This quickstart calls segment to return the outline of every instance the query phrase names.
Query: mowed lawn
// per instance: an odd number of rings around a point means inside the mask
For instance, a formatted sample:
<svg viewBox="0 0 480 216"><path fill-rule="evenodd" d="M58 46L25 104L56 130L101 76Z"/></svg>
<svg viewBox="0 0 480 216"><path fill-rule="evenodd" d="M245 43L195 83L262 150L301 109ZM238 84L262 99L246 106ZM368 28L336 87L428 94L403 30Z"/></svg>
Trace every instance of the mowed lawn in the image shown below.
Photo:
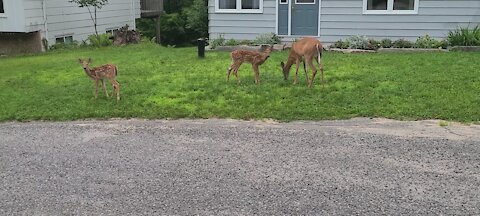
<svg viewBox="0 0 480 216"><path fill-rule="evenodd" d="M207 59L197 59L195 48L167 48L149 44L97 49L82 49L54 52L33 56L0 58L0 121L59 120L121 118L145 118L152 119L199 118L274 119L282 121L304 120L343 119L355 117L381 117L405 120L430 119L440 119L464 122L480 122L480 53L346 54L326 52L323 58L326 75L326 87L322 89L318 75L313 88L307 88L303 71L299 72L300 84L293 85L294 66L291 71L289 81L284 81L279 62L287 59L288 52L277 52L260 68L262 84L255 85L251 66L244 64L239 72L242 83L237 87L234 75L228 84L225 77L226 69L230 65L229 52L207 52ZM117 103L114 98L106 98L102 91L95 101L93 82L87 78L77 59L92 57L94 66L109 63L117 64L119 68L118 80L121 85L121 101Z"/></svg>

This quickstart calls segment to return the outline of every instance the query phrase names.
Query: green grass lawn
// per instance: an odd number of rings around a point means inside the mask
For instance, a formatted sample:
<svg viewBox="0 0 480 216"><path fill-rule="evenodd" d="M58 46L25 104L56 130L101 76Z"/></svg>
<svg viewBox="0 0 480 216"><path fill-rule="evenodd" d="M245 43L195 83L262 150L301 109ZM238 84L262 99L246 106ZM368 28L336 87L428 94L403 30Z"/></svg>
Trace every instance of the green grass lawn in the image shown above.
<svg viewBox="0 0 480 216"><path fill-rule="evenodd" d="M0 121L19 120L67 120L93 118L217 118L258 119L271 118L283 121L298 120L344 119L355 117L382 117L405 120L428 119L440 119L464 122L480 122L480 53L355 54L325 53L323 60L325 66L326 80L325 90L321 88L318 75L313 89L307 88L303 72L299 73L300 83L293 86L293 67L288 82L284 81L279 63L287 58L288 52L273 53L271 57L260 69L262 84L255 86L253 73L249 65L243 65L239 72L242 84L237 86L234 77L228 84L225 79L226 70L230 63L229 52L209 52L206 59L196 59L196 48L165 48L150 44L143 44L133 46L96 49L81 49L55 52L34 56L0 58ZM94 66L109 63L117 64L119 68L118 80L122 86L121 93L122 99L118 104L114 98L106 98L101 91L96 101L93 95L93 82L87 78L77 59L92 57Z"/></svg>

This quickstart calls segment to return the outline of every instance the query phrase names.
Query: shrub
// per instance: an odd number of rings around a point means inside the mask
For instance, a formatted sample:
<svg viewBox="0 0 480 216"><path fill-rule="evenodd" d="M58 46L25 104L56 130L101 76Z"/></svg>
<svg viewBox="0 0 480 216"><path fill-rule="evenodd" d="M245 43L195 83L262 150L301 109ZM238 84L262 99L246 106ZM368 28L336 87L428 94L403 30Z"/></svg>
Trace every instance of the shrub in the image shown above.
<svg viewBox="0 0 480 216"><path fill-rule="evenodd" d="M227 46L234 46L239 45L239 42L237 40L233 39L230 39L226 41L225 44Z"/></svg>
<svg viewBox="0 0 480 216"><path fill-rule="evenodd" d="M350 44L351 43L347 40L344 41L340 39L341 40L336 41L332 46L334 48L345 49L349 48Z"/></svg>
<svg viewBox="0 0 480 216"><path fill-rule="evenodd" d="M48 48L50 49L48 50L57 50L68 49L72 49L80 47L79 43L77 42L79 41L73 41L70 43L58 43L54 44Z"/></svg>
<svg viewBox="0 0 480 216"><path fill-rule="evenodd" d="M410 41L403 39L398 39L400 40L396 40L393 45L394 48L412 48L414 44Z"/></svg>
<svg viewBox="0 0 480 216"><path fill-rule="evenodd" d="M381 42L374 39L370 39L369 42L368 49L376 50L380 48L381 46Z"/></svg>
<svg viewBox="0 0 480 216"><path fill-rule="evenodd" d="M192 35L191 37L197 38L202 37L207 37L208 35L208 12L207 1L201 0L194 0L192 4L187 8L184 9L182 13L186 20L185 27L186 29L190 31Z"/></svg>
<svg viewBox="0 0 480 216"><path fill-rule="evenodd" d="M280 42L280 38L274 33L264 33L266 34L261 34L257 36L254 42L254 43L258 45L265 44L279 44Z"/></svg>
<svg viewBox="0 0 480 216"><path fill-rule="evenodd" d="M448 41L451 46L480 46L480 26L476 26L475 28L471 29L467 27L461 27L449 32L448 35Z"/></svg>
<svg viewBox="0 0 480 216"><path fill-rule="evenodd" d="M386 48L390 48L394 45L393 44L392 40L388 39L383 39L381 42L381 47Z"/></svg>
<svg viewBox="0 0 480 216"><path fill-rule="evenodd" d="M214 49L219 46L224 46L225 44L225 39L222 34L221 36L220 34L219 38L213 39L212 38L209 42L211 50L212 49Z"/></svg>
<svg viewBox="0 0 480 216"><path fill-rule="evenodd" d="M448 40L446 39L442 39L444 40L438 41L437 48L447 49L448 47Z"/></svg>
<svg viewBox="0 0 480 216"><path fill-rule="evenodd" d="M439 46L439 42L431 37L427 34L426 35L418 38L415 43L415 47L418 48L438 48Z"/></svg>
<svg viewBox="0 0 480 216"><path fill-rule="evenodd" d="M252 45L255 43L253 41L249 40L242 40L238 43L241 45Z"/></svg>
<svg viewBox="0 0 480 216"><path fill-rule="evenodd" d="M350 45L349 47L353 49L367 49L369 44L369 39L365 36L352 36L347 39L348 40Z"/></svg>
<svg viewBox="0 0 480 216"><path fill-rule="evenodd" d="M112 35L109 33L105 33L107 34L99 34L98 36L94 35L90 35L88 38L89 45L96 47L100 47L113 45L113 41L111 39Z"/></svg>

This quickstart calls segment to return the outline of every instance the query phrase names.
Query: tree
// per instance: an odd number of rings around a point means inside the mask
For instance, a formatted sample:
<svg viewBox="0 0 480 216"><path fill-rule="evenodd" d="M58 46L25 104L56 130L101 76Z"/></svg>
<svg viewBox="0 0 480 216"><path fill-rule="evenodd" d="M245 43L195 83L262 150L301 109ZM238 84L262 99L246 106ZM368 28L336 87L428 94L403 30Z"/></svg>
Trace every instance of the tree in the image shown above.
<svg viewBox="0 0 480 216"><path fill-rule="evenodd" d="M186 17L186 28L194 32L200 37L207 37L208 35L208 6L207 8L208 1L206 0L194 0L192 5L189 7L185 8L183 12Z"/></svg>
<svg viewBox="0 0 480 216"><path fill-rule="evenodd" d="M108 3L108 0L71 0L68 2L77 4L80 7L87 7L88 10L91 18L94 24L95 33L98 38L97 23L97 9L101 9L102 7ZM94 9L93 16L90 7L93 7Z"/></svg>

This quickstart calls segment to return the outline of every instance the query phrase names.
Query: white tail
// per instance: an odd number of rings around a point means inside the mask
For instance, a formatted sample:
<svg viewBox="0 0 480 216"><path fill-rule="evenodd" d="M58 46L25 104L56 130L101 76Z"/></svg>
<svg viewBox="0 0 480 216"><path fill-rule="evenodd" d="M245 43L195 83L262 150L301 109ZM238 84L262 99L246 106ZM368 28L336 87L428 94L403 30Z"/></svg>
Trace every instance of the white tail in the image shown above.
<svg viewBox="0 0 480 216"><path fill-rule="evenodd" d="M294 84L298 83L297 82L298 72L299 66L304 58L304 67L306 79L309 87L312 87L317 71L317 70L313 63L314 57L322 74L322 88L324 85L324 71L323 66L321 63L321 58L323 47L320 41L314 38L303 38L293 44L286 64L282 62L281 65L283 72L285 80L289 79L288 78L290 69L293 64L296 64L296 72L294 80ZM312 77L310 81L306 70L305 63L309 65L312 70Z"/></svg>

